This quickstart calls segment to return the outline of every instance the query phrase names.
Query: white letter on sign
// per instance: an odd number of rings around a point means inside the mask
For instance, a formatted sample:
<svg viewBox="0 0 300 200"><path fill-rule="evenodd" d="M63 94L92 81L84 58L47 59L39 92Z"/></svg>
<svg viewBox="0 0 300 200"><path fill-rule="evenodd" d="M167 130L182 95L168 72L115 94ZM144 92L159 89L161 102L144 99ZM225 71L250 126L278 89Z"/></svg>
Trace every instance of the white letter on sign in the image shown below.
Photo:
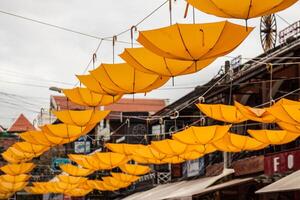
<svg viewBox="0 0 300 200"><path fill-rule="evenodd" d="M279 157L275 157L273 160L273 166L274 172L277 172L278 171L278 167L280 163L279 162Z"/></svg>
<svg viewBox="0 0 300 200"><path fill-rule="evenodd" d="M288 169L292 169L294 166L294 157L291 153L290 155L288 155L287 159Z"/></svg>

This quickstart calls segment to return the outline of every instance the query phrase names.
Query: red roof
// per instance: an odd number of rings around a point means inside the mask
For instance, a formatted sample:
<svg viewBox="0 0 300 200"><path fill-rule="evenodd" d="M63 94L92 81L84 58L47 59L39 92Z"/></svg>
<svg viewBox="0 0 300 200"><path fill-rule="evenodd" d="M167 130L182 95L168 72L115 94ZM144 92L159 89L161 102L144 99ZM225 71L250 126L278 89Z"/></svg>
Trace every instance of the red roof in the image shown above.
<svg viewBox="0 0 300 200"><path fill-rule="evenodd" d="M31 122L22 114L21 114L15 121L8 130L8 132L23 132L28 131L35 130L35 129Z"/></svg>
<svg viewBox="0 0 300 200"><path fill-rule="evenodd" d="M109 110L119 112L156 112L160 110L166 106L166 101L162 99L143 99L123 98L118 101L118 102L104 107L105 110Z"/></svg>
<svg viewBox="0 0 300 200"><path fill-rule="evenodd" d="M52 106L53 106L55 110L83 110L87 109L87 107L76 104L68 100L67 97L63 96L51 96L51 100Z"/></svg>

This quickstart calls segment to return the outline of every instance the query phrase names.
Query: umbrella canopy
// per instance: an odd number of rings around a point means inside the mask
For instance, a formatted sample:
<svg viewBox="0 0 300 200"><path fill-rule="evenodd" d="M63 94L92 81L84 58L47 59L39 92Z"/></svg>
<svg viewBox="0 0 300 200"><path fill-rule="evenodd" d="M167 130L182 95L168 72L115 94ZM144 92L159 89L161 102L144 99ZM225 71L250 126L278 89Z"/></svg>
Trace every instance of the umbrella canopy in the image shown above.
<svg viewBox="0 0 300 200"><path fill-rule="evenodd" d="M160 76L158 75L145 73L138 70L126 63L120 63L118 64L101 64L99 67L92 71L90 71L91 75L102 85L106 88L108 88L113 91L117 93L129 94L140 93L146 93L158 88L165 84L169 79L169 77Z"/></svg>
<svg viewBox="0 0 300 200"><path fill-rule="evenodd" d="M247 130L248 133L254 138L258 141L259 141L266 144L279 145L289 143L297 139L300 135L299 133L287 132L289 131L283 130Z"/></svg>
<svg viewBox="0 0 300 200"><path fill-rule="evenodd" d="M33 155L38 155L38 156L48 150L49 150L49 147L48 146L32 144L27 142L18 142L16 143L12 146L12 147L22 152L26 153L35 154Z"/></svg>
<svg viewBox="0 0 300 200"><path fill-rule="evenodd" d="M39 187L31 186L33 187L25 187L24 189L27 193L34 194L46 194L50 192L46 190Z"/></svg>
<svg viewBox="0 0 300 200"><path fill-rule="evenodd" d="M0 168L1 172L2 171L6 174L14 176L22 174L29 173L35 166L35 164L33 163L23 163L19 164L8 164Z"/></svg>
<svg viewBox="0 0 300 200"><path fill-rule="evenodd" d="M290 132L293 132L299 134L300 132L300 126L295 125L284 122L277 122L277 123L280 128Z"/></svg>
<svg viewBox="0 0 300 200"><path fill-rule="evenodd" d="M268 110L264 108L254 108L247 106L245 106L235 101L234 106L237 107L237 108L243 116L244 116L249 120L255 121L263 123L274 123L276 120L276 118L266 111Z"/></svg>
<svg viewBox="0 0 300 200"><path fill-rule="evenodd" d="M167 157L172 157L169 155L165 154L158 151L152 147L150 146L152 145L146 145L148 146L144 146L140 148L135 151L134 155L144 158L148 159L161 160Z"/></svg>
<svg viewBox="0 0 300 200"><path fill-rule="evenodd" d="M112 186L107 184L103 181L95 180L88 180L87 183L91 188L101 191L115 191L120 189L118 188L116 188Z"/></svg>
<svg viewBox="0 0 300 200"><path fill-rule="evenodd" d="M14 183L10 182L0 181L0 190L6 193L14 193L14 192L22 190L28 183L29 182L18 182Z"/></svg>
<svg viewBox="0 0 300 200"><path fill-rule="evenodd" d="M10 163L16 164L26 162L31 160L36 156L33 154L29 153L25 153L16 149L12 147L9 147L6 151L1 154L4 160L5 160Z"/></svg>
<svg viewBox="0 0 300 200"><path fill-rule="evenodd" d="M82 177L87 176L93 173L94 171L94 170L82 168L80 168L71 164L62 164L64 165L60 165L60 168L65 172L72 176L77 176Z"/></svg>
<svg viewBox="0 0 300 200"><path fill-rule="evenodd" d="M110 111L90 110L75 111L73 110L65 110L61 111L52 111L53 113L59 120L65 124L70 125L83 127L96 124L103 120L110 112Z"/></svg>
<svg viewBox="0 0 300 200"><path fill-rule="evenodd" d="M120 56L125 61L130 65L139 70L146 73L155 74L163 76L171 77L188 74L196 72L204 68L213 62L216 58L209 59L197 61L196 62L192 61L179 60L171 59L159 56L156 54L145 48L126 48Z"/></svg>
<svg viewBox="0 0 300 200"><path fill-rule="evenodd" d="M0 199L8 199L15 193L0 193Z"/></svg>
<svg viewBox="0 0 300 200"><path fill-rule="evenodd" d="M128 156L134 154L135 151L140 148L144 146L145 145L138 144L134 144L118 143L119 144L113 143L106 143L105 146L110 150L113 152L123 154Z"/></svg>
<svg viewBox="0 0 300 200"><path fill-rule="evenodd" d="M152 141L151 143L151 147L152 147L159 152L170 156L175 156L179 155L193 151L204 152L205 150L205 146L203 145L188 145L180 142L176 140L166 139L165 140L157 141Z"/></svg>
<svg viewBox="0 0 300 200"><path fill-rule="evenodd" d="M227 1L221 0L185 0L190 4L201 11L210 14L220 17L229 18L248 19L268 15L284 10L292 5L298 1L296 0L270 0L262 2L258 0L242 0L237 3L236 1L232 0L225 0Z"/></svg>
<svg viewBox="0 0 300 200"><path fill-rule="evenodd" d="M230 140L230 144L235 147L241 151L246 151L259 150L264 148L270 144L263 143L253 138L246 136L239 135L237 134L229 133L228 136Z"/></svg>
<svg viewBox="0 0 300 200"><path fill-rule="evenodd" d="M246 121L247 119L235 106L219 104L196 104L200 111L204 113L207 116L215 120L231 123L240 123Z"/></svg>
<svg viewBox="0 0 300 200"><path fill-rule="evenodd" d="M87 180L87 178L82 177L78 177L66 175L58 175L57 178L58 178L60 182L62 182L73 185L76 184L82 184L86 182Z"/></svg>
<svg viewBox="0 0 300 200"><path fill-rule="evenodd" d="M234 50L238 45L244 41L253 28L246 29L245 27L225 21L221 22L200 24L177 24L163 28L145 31L141 31L137 41L149 50L158 55L166 58L190 61L196 61L219 57L227 54ZM234 39L231 38L234 34Z"/></svg>
<svg viewBox="0 0 300 200"><path fill-rule="evenodd" d="M143 175L149 173L151 169L147 166L131 164L125 164L118 167L123 171L121 172L123 172L127 174L139 176L139 175Z"/></svg>
<svg viewBox="0 0 300 200"><path fill-rule="evenodd" d="M55 137L66 138L64 139L78 138L81 136L85 135L91 131L95 126L97 124L92 124L85 127L76 126L72 125L62 124L56 124L54 125L45 125L41 127L42 131L47 134Z"/></svg>
<svg viewBox="0 0 300 200"><path fill-rule="evenodd" d="M299 125L299 123L297 120L297 114L298 116L297 110L300 109L300 102L298 101L294 101L285 99L281 99L272 106L271 107L267 109L267 112L271 114L272 116L276 118L277 121L284 122L295 125Z"/></svg>
<svg viewBox="0 0 300 200"><path fill-rule="evenodd" d="M32 144L39 145L47 146L51 147L53 146L60 145L68 143L77 139L79 137L69 138L64 138L51 135L41 131L29 131L20 134L20 137L27 142Z"/></svg>
<svg viewBox="0 0 300 200"><path fill-rule="evenodd" d="M130 175L125 173L117 173L111 172L112 177L122 182L131 183L137 181L140 177L134 175Z"/></svg>
<svg viewBox="0 0 300 200"><path fill-rule="evenodd" d="M202 157L206 154L196 151L193 151L189 152L179 155L179 157L186 161L189 160L194 160Z"/></svg>
<svg viewBox="0 0 300 200"><path fill-rule="evenodd" d="M70 154L68 154L68 155L69 159L81 166L87 169L93 170L97 170L94 166L89 163L87 158L91 157L87 155Z"/></svg>
<svg viewBox="0 0 300 200"><path fill-rule="evenodd" d="M128 160L127 156L123 154L116 153L110 152L98 152L88 157L87 158L88 161L90 165L91 165L96 169L100 170L111 169L119 166L124 164L129 161Z"/></svg>
<svg viewBox="0 0 300 200"><path fill-rule="evenodd" d="M179 132L173 135L173 139L178 140L178 141L186 144L195 145L204 145L213 143L215 141L222 139L229 130L231 126L231 125L222 126L216 125L214 126L208 126L198 127L192 126L189 128L185 130Z"/></svg>
<svg viewBox="0 0 300 200"><path fill-rule="evenodd" d="M113 178L115 177L102 177L103 182L112 187L122 189L120 188L125 188L129 186L130 184L131 186L131 182L126 182L118 181L120 180Z"/></svg>
<svg viewBox="0 0 300 200"><path fill-rule="evenodd" d="M105 95L96 93L86 88L82 88L76 87L78 88L68 89L64 89L62 90L65 96L72 102L79 105L93 107L102 106L106 106L117 102L120 98L121 100L122 95L113 96L109 95Z"/></svg>
<svg viewBox="0 0 300 200"><path fill-rule="evenodd" d="M88 189L76 188L74 189L68 190L64 192L65 195L73 197L81 197L85 196L93 190L94 189Z"/></svg>
<svg viewBox="0 0 300 200"><path fill-rule="evenodd" d="M16 175L16 176L5 174L6 175L1 175L0 178L1 182L4 181L2 182L16 183L23 182L27 181L30 177L29 175L25 174Z"/></svg>

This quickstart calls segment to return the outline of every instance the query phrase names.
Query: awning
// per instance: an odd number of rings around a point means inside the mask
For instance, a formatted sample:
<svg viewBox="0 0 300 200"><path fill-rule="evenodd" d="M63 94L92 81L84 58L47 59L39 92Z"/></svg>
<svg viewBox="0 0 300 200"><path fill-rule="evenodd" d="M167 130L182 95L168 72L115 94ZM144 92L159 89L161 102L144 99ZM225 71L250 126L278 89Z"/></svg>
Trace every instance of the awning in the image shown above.
<svg viewBox="0 0 300 200"><path fill-rule="evenodd" d="M273 183L255 192L258 193L264 193L277 192L292 191L296 190L300 190L300 170L297 171Z"/></svg>
<svg viewBox="0 0 300 200"><path fill-rule="evenodd" d="M211 177L202 178L190 181L183 181L179 182L160 185L150 190L134 194L123 199L126 200L137 200L144 199L142 200L147 200L174 199L186 199L191 198L192 195L198 193L198 191L203 190L213 184L220 179L234 173L234 169L227 169L223 171L223 173L217 176Z"/></svg>

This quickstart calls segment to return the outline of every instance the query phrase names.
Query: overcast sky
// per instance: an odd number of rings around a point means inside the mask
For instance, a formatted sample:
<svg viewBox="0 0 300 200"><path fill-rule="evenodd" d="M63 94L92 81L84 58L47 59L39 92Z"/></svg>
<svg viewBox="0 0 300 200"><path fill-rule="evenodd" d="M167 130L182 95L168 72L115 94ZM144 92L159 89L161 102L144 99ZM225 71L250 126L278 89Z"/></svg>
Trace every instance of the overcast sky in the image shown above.
<svg viewBox="0 0 300 200"><path fill-rule="evenodd" d="M32 121L42 107L49 108L49 96L56 93L48 90L49 86L72 88L77 81L74 74L82 74L100 40L60 30L0 13L0 125L7 127L22 112ZM31 18L92 35L102 37L112 36L132 26L165 1L159 0L68 0L0 0L0 10ZM216 73L227 58L222 57L205 69L195 74L176 78L174 88L170 82L161 88L146 95L136 95L143 98L161 98L168 99L172 102L192 90L194 86L205 83ZM259 19L253 19L249 21L249 25L257 27L241 46L228 56L237 56L241 54L246 58L254 57L262 53L259 36ZM168 5L166 5L139 26L139 30L151 29L169 25ZM182 0L177 0L173 7L173 22L184 23L192 23L191 17L183 19L186 2ZM104 62L112 62L112 42L104 41L99 49L97 64ZM278 14L290 23L299 20L299 3L285 11ZM225 19L215 17L196 11L196 23L220 21ZM118 43L116 47L116 54L121 53L124 48L131 45ZM288 25L277 17L279 31ZM130 33L125 33L119 40L129 41ZM229 20L236 23L245 24L244 20ZM188 12L190 17L192 12Z"/></svg>

